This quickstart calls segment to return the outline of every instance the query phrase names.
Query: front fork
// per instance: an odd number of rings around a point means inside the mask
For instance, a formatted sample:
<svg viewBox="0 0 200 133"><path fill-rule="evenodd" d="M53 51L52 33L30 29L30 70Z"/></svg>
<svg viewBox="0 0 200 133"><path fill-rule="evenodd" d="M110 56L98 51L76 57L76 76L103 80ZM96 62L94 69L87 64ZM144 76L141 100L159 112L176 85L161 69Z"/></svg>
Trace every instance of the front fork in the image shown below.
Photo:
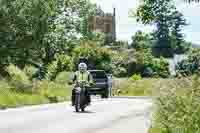
<svg viewBox="0 0 200 133"><path fill-rule="evenodd" d="M84 95L87 101L87 104L91 102L90 96L87 91L87 95L86 96L86 91L84 87L83 90L79 87L77 87L73 89L72 94L72 100L71 98L72 102L72 106L73 105L77 102L75 101L77 97L77 93L81 98L81 91L85 92L84 93ZM79 102L81 100L80 98Z"/></svg>

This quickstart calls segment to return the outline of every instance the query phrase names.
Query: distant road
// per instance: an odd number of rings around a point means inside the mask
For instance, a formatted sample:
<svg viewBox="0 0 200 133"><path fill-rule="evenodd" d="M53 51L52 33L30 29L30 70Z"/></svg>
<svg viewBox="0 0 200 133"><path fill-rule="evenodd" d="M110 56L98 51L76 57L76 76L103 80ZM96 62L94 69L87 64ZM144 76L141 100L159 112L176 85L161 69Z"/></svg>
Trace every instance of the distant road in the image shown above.
<svg viewBox="0 0 200 133"><path fill-rule="evenodd" d="M3 111L0 111L0 133L147 133L148 128L150 125L150 115L151 111L152 103L151 99L137 99L116 98L112 99L105 100L97 99L93 99L92 105L88 108L86 113L75 113L73 108L67 103L61 103L57 104L47 105L28 107L16 109L11 109Z"/></svg>

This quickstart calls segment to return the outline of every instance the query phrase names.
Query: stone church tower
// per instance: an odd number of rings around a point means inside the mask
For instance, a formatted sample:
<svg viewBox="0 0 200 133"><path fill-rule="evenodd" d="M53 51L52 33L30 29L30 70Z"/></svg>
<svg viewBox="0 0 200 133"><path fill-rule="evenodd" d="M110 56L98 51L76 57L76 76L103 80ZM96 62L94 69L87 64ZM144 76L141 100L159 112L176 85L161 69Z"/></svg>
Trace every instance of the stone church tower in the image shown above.
<svg viewBox="0 0 200 133"><path fill-rule="evenodd" d="M105 13L99 8L98 12L97 10L97 15L95 16L90 17L89 22L89 30L91 31L95 31L104 33L106 36L106 43L111 43L116 41L116 10L114 7L113 12L114 13Z"/></svg>

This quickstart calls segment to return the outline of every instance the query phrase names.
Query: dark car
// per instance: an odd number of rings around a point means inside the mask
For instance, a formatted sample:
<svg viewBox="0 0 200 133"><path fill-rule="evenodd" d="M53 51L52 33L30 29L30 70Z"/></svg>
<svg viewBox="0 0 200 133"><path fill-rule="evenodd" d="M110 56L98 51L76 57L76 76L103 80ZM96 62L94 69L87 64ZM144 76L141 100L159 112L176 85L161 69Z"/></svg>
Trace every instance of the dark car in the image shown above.
<svg viewBox="0 0 200 133"><path fill-rule="evenodd" d="M91 87L89 91L91 93L89 94L93 94L97 95L100 94L102 98L108 98L109 96L109 91L108 78L105 71L103 70L89 70L89 71L91 74L95 83L95 85Z"/></svg>

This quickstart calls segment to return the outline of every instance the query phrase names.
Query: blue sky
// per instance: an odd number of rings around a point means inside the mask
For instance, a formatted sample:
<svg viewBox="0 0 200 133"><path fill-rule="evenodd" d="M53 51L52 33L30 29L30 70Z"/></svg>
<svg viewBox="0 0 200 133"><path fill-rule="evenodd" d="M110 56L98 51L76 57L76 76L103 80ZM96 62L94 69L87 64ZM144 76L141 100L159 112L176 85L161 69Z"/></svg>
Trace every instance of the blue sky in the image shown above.
<svg viewBox="0 0 200 133"><path fill-rule="evenodd" d="M107 12L112 12L114 6L116 8L117 16L116 15L117 25L117 36L118 40L125 40L130 41L131 37L136 31L141 30L147 32L149 32L153 30L153 27L149 26L145 26L136 22L134 18L130 18L129 16L129 12L132 8L133 10L137 8L139 4L139 0L91 0L91 1L96 3L101 6L102 9ZM190 41L194 43L200 44L200 4L195 4L193 3L189 5L190 4L183 3L178 0L176 2L177 9L182 12L187 20L187 23L189 23L189 25L185 27L184 28L183 32L184 32L186 40Z"/></svg>

